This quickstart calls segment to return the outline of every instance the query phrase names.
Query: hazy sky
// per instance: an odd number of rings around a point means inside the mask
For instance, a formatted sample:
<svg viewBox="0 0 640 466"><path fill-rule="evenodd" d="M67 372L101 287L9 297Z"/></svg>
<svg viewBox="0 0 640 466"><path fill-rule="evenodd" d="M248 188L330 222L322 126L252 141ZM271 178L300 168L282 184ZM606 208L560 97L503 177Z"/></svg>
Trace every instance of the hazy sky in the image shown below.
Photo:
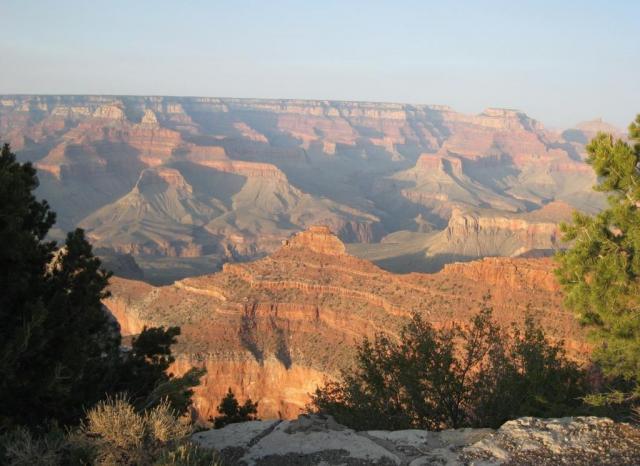
<svg viewBox="0 0 640 466"><path fill-rule="evenodd" d="M0 93L141 94L359 100L446 104L464 112L478 112L489 106L518 108L552 126L569 126L581 120L601 117L624 128L640 109L640 0L578 1L548 1L308 0L202 1L122 0L95 1L87 0L0 0Z"/></svg>

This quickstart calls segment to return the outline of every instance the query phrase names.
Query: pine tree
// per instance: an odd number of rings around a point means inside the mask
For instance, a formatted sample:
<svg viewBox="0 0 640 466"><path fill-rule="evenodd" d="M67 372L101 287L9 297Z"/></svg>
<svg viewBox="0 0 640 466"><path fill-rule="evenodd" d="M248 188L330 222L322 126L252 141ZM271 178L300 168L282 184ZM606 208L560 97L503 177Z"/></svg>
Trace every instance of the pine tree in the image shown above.
<svg viewBox="0 0 640 466"><path fill-rule="evenodd" d="M25 403L25 399L35 396L31 389L41 392L55 381L55 375L51 370L51 358L48 354L46 324L48 313L43 295L47 292L48 285L46 280L47 266L53 255L56 243L45 241L47 233L56 220L46 201L37 201L32 193L38 186L35 169L29 164L16 163L15 157L6 143L0 154L0 290L0 375L0 425L10 420L16 410ZM36 377L42 384L38 386L29 386L28 379Z"/></svg>
<svg viewBox="0 0 640 466"><path fill-rule="evenodd" d="M141 409L151 407L167 397L179 411L184 411L190 403L191 387L197 384L203 371L194 369L182 377L176 378L165 372L173 360L171 349L179 332L178 328L161 328L145 329L134 341L131 351L123 353L118 325L103 307L102 301L108 294L106 290L110 274L102 269L100 260L94 256L82 230L78 229L68 234L64 246L58 249L55 243L45 239L56 219L46 201L38 201L33 194L38 185L35 169L28 163L19 163L7 144L0 153L0 426L17 425L37 426L50 419L66 424L78 422L86 409L107 395L127 390L138 401Z"/></svg>
<svg viewBox="0 0 640 466"><path fill-rule="evenodd" d="M221 414L213 419L215 429L221 428L229 424L257 420L257 413L258 403L247 399L243 405L240 405L230 387L227 393L218 407L218 412Z"/></svg>
<svg viewBox="0 0 640 466"><path fill-rule="evenodd" d="M564 239L570 243L570 248L558 255L559 266L556 273L566 293L566 304L578 314L584 324L590 326L598 343L594 357L612 381L619 380L630 398L640 397L640 178L639 166L640 158L640 114L629 128L629 142L604 134L598 134L587 147L588 161L600 179L594 190L608 193L608 208L593 216L575 213L572 223L563 225Z"/></svg>
<svg viewBox="0 0 640 466"><path fill-rule="evenodd" d="M145 327L139 335L133 338L130 349L120 362L114 385L110 387L110 392L125 392L136 408L143 410L156 406L164 400L168 400L175 411L181 414L186 412L191 405L193 392L192 388L198 385L200 379L205 373L205 369L193 368L180 377L174 377L168 370L175 359L170 348L177 342L177 337L180 333L180 327L155 327L149 328Z"/></svg>

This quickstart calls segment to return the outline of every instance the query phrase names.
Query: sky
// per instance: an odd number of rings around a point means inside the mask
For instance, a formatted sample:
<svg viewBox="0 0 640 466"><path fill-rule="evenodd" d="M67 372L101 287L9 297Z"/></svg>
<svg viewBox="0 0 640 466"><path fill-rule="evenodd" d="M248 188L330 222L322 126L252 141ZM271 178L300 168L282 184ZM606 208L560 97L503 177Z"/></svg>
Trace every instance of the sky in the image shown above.
<svg viewBox="0 0 640 466"><path fill-rule="evenodd" d="M449 105L460 112L477 113L488 107L518 108L551 127L569 127L580 121L600 117L624 129L640 109L640 0L577 1L525 0L498 1L413 0L208 0L107 0L0 0L0 93L160 95L349 100Z"/></svg>

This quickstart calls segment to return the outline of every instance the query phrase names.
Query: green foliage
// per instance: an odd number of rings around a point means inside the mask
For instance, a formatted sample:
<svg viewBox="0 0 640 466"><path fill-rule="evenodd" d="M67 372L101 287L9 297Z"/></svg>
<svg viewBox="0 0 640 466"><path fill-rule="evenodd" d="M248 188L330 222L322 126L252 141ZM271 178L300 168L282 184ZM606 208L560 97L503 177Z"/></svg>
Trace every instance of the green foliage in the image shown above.
<svg viewBox="0 0 640 466"><path fill-rule="evenodd" d="M206 373L206 369L202 368L190 368L184 375L177 377L170 374L164 374L160 380L142 402L136 404L143 409L157 405L162 400L167 400L175 410L182 414L186 413L188 409L192 404L193 387L199 385L201 377Z"/></svg>
<svg viewBox="0 0 640 466"><path fill-rule="evenodd" d="M230 387L227 394L222 400L218 407L218 411L221 415L216 417L213 421L216 429L221 428L229 424L248 421L257 420L257 412L258 402L254 403L249 399L245 400L244 404L240 405Z"/></svg>
<svg viewBox="0 0 640 466"><path fill-rule="evenodd" d="M123 362L119 365L118 372L110 392L126 392L136 407L141 410L155 406L162 400L169 400L174 409L184 414L190 405L193 392L192 388L198 385L201 377L207 372L203 369L193 368L180 377L175 377L167 371L175 360L171 352L171 348L176 342L181 330L177 327L170 327L166 329L162 327L150 328L145 327L137 337L133 338L130 351L122 358Z"/></svg>
<svg viewBox="0 0 640 466"><path fill-rule="evenodd" d="M0 286L3 291L0 297L0 428L21 425L32 427L40 426L48 420L57 421L64 425L78 423L87 407L92 406L106 395L124 391L130 392L139 409L155 405L166 397L181 413L189 406L192 386L196 386L203 371L195 370L178 379L165 372L173 361L171 348L180 332L177 327L146 329L134 340L131 351L123 353L118 325L103 306L101 301L109 294L106 290L110 274L102 269L82 231L78 229L68 234L64 246L58 249L56 243L44 240L56 217L45 201L37 201L33 194L38 184L35 170L29 163L19 164L8 145L4 145L0 154Z"/></svg>
<svg viewBox="0 0 640 466"><path fill-rule="evenodd" d="M527 318L524 333L514 329L509 333L502 330L492 319L490 309L484 309L466 326L455 325L437 330L417 315L403 328L398 342L383 334L376 335L373 341L366 339L359 345L355 371L343 373L341 382L329 382L315 391L310 408L334 416L338 422L362 430L424 428L434 430L467 426L484 426L497 427L510 418L528 415L560 416L572 413L580 404L579 398L584 392L581 372L575 364L567 360L561 345L552 345L533 319Z"/></svg>
<svg viewBox="0 0 640 466"><path fill-rule="evenodd" d="M4 291L0 300L0 374L0 423L9 424L16 422L31 425L49 417L66 422L82 415L83 402L94 403L102 394L95 391L109 372L113 359L118 354L120 338L116 328L102 308L101 301L110 274L100 269L100 261L93 256L81 230L76 230L67 236L64 247L54 255L55 243L43 240L56 219L45 200L38 202L32 194L38 183L32 165L18 163L6 144L0 155L0 285Z"/></svg>
<svg viewBox="0 0 640 466"><path fill-rule="evenodd" d="M582 409L582 399L587 392L586 375L577 364L568 359L562 342L550 343L542 329L531 316L526 316L523 331L514 326L509 336L504 339L505 343L498 342L495 350L499 356L492 359L493 369L487 379L480 381L485 387L480 391L483 397L476 409L476 424L496 427L508 420L520 416L555 417L580 413Z"/></svg>
<svg viewBox="0 0 640 466"><path fill-rule="evenodd" d="M43 396L41 387L25 387L25 378L38 376L41 380L45 378L39 371L48 365L49 359L44 348L46 331L47 309L42 296L48 291L45 279L46 265L50 260L55 248L55 243L44 241L46 234L55 221L55 216L44 201L38 202L31 192L38 186L34 168L29 164L18 164L8 145L4 145L0 154L0 286L3 291L0 296L0 374L0 425L10 423L16 414L14 405L22 403L20 395L26 391L26 396ZM49 384L54 381L54 374L50 370L45 374Z"/></svg>
<svg viewBox="0 0 640 466"><path fill-rule="evenodd" d="M640 174L638 166L640 159L640 114L629 128L629 143L601 133L587 145L588 159L600 181L595 190L609 193L608 208L594 216L575 213L572 223L562 225L565 241L570 242L571 247L557 256L559 266L556 272L565 291L567 306L576 312L583 323L591 328L597 344L594 357L613 384L626 386L627 399L640 397Z"/></svg>

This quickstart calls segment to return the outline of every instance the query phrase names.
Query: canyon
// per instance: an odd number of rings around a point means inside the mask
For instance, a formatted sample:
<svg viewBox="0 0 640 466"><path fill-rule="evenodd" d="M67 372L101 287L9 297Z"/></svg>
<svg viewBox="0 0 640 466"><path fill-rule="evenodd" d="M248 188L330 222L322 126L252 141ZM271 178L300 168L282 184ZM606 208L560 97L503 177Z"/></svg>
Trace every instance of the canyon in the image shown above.
<svg viewBox="0 0 640 466"><path fill-rule="evenodd" d="M572 358L583 361L590 350L585 335L573 315L562 308L562 295L554 277L552 260L548 258L487 258L474 262L446 264L438 273L393 274L348 253L344 243L325 226L314 226L285 240L274 253L253 262L225 264L219 273L181 279L170 285L158 287L139 281L113 277L105 305L120 323L123 334L138 334L144 326L177 325L183 330L177 348L178 358L172 370L179 375L192 367L206 367L207 373L195 391L194 408L202 419L215 416L218 403L230 387L241 401L248 397L257 402L261 418L292 418L298 415L309 401L309 395L326 380L337 377L352 364L357 343L382 331L395 337L412 313L418 313L437 328L456 322L464 324L481 309L491 306L495 320L507 328L522 323L526 315L533 315L546 329L553 340L563 339Z"/></svg>
<svg viewBox="0 0 640 466"><path fill-rule="evenodd" d="M315 224L328 225L347 246L348 251L393 272L439 271L446 263L490 256L548 255L562 246L556 224L569 218L574 209L593 213L603 205L604 197L591 190L596 178L584 160L587 140L601 130L619 135L619 130L601 121L584 122L564 131L552 130L518 110L488 108L476 116L460 113L446 106L311 100L242 99L201 97L0 95L0 137L11 144L21 161L33 161L39 172L39 195L48 200L59 215L54 238L77 226L84 228L106 264L114 264L119 274L162 285L190 276L217 271L226 263L238 263L263 257L275 251L284 239Z"/></svg>
<svg viewBox="0 0 640 466"><path fill-rule="evenodd" d="M562 305L562 294L554 276L552 254L565 246L558 226L576 211L597 212L604 204L604 196L591 190L597 179L585 160L587 140L602 130L619 135L619 130L601 121L585 122L564 131L552 130L518 110L489 108L477 115L465 115L445 106L357 102L180 97L108 96L0 96L0 137L10 143L21 161L31 161L38 170L38 196L48 200L59 216L50 237L60 240L69 229L82 227L106 267L114 272L104 304L118 321L124 335L136 335L146 326L179 326L181 331L172 372L179 375L196 366L208 369L194 396L194 413L202 419L217 415L217 405L230 387L240 399L258 401L260 418L296 418L304 408L315 388L351 366L358 342L381 331L396 337L411 314L418 313L437 328L467 321L481 309L490 307L496 320L506 328L521 324L528 314L539 320L553 340L564 340L571 358L584 362L590 349L584 331Z"/></svg>

